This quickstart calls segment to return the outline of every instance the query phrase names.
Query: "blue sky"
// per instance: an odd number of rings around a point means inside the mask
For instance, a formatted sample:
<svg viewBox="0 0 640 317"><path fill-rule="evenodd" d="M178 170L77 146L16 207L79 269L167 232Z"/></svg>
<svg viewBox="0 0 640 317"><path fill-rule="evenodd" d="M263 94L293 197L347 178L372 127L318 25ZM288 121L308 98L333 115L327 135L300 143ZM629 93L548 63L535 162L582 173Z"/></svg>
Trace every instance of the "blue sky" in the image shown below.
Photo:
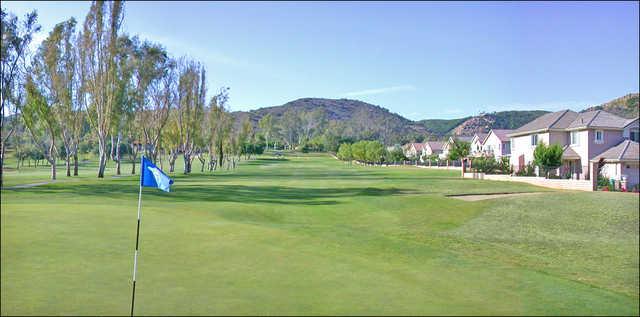
<svg viewBox="0 0 640 317"><path fill-rule="evenodd" d="M302 97L346 98L357 99L385 107L410 119L453 118L491 111L533 109L556 110L568 108L578 110L639 90L639 6L637 2L599 3L508 2L504 3L460 2L338 2L273 3L265 2L126 2L124 32L164 44L173 56L187 55L204 63L208 70L210 96L221 86L231 86L231 110L245 110L277 105ZM90 6L89 2L3 2L3 7L20 16L33 9L37 9L43 30L36 40L42 40L55 24L73 16L82 22Z"/></svg>

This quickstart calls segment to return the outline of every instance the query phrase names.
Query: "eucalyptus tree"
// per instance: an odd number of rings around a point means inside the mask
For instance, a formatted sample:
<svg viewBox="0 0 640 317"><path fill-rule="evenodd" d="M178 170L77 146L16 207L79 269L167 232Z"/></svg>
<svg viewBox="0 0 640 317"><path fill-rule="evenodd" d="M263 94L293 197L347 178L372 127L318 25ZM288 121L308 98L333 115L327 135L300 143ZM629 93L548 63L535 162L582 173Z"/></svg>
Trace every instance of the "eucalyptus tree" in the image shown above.
<svg viewBox="0 0 640 317"><path fill-rule="evenodd" d="M116 102L112 108L113 113L112 115L110 137L111 135L111 150L110 152L111 158L116 164L116 174L121 175L121 143L124 135L135 115L134 92L131 82L134 61L131 57L133 50L133 41L127 36L122 36L118 38L117 52L118 52L116 61L118 65L116 68L116 89L115 98Z"/></svg>
<svg viewBox="0 0 640 317"><path fill-rule="evenodd" d="M248 116L245 116L241 121L239 132L239 143L241 147L241 152L245 154L245 159L249 159L252 154L250 148L254 135L253 126Z"/></svg>
<svg viewBox="0 0 640 317"><path fill-rule="evenodd" d="M57 176L56 166L58 153L57 142L60 133L60 129L57 118L55 108L57 104L54 94L41 82L42 80L34 79L33 75L27 75L25 88L27 93L26 102L22 110L22 117L26 127L30 134L34 143L41 150L51 167L51 179L55 180Z"/></svg>
<svg viewBox="0 0 640 317"><path fill-rule="evenodd" d="M135 174L135 164L141 142L148 156L155 160L156 150L163 128L167 121L169 108L173 100L172 91L174 62L168 56L167 52L161 45L152 43L148 41L140 41L137 36L132 38L132 51L133 67L132 71L133 93L133 99L135 107L135 120L129 121L128 139L132 148L131 155L133 163L131 174ZM144 135L144 142L140 141Z"/></svg>
<svg viewBox="0 0 640 317"><path fill-rule="evenodd" d="M206 141L208 145L209 159L209 170L212 171L218 168L222 168L225 156L225 141L229 136L231 129L232 122L231 117L226 108L229 97L229 87L222 87L216 95L211 98L210 100L206 124Z"/></svg>
<svg viewBox="0 0 640 317"><path fill-rule="evenodd" d="M43 42L39 51L34 60L34 71L40 74L42 84L47 92L53 108L52 115L54 115L60 130L60 138L65 151L66 175L71 177L71 160L77 150L82 118L81 112L77 105L77 84L76 63L75 34L76 20L72 18L64 22L57 24L47 38Z"/></svg>
<svg viewBox="0 0 640 317"><path fill-rule="evenodd" d="M124 8L121 1L106 2L93 1L84 23L84 30L82 34L82 44L80 58L86 84L86 103L89 121L97 136L98 140L99 160L98 177L103 179L107 156L107 141L112 125L114 110L118 101L118 58L118 33L122 25Z"/></svg>
<svg viewBox="0 0 640 317"><path fill-rule="evenodd" d="M265 115L259 120L259 121L258 125L260 129L261 134L264 136L266 145L266 149L268 150L269 146L269 140L272 134L273 130L273 119L272 115L269 113Z"/></svg>
<svg viewBox="0 0 640 317"><path fill-rule="evenodd" d="M184 161L184 174L189 174L191 171L191 165L195 148L195 143L202 131L201 126L204 112L206 88L205 81L205 70L201 65L193 61L183 60L180 64L180 71L178 89L178 101L176 107L178 129L181 141L180 150L182 153Z"/></svg>
<svg viewBox="0 0 640 317"><path fill-rule="evenodd" d="M0 55L1 81L0 96L1 102L0 117L0 188L2 187L3 175L2 173L5 155L6 146L9 139L15 132L18 120L20 101L24 96L24 87L22 87L25 78L26 58L28 54L28 49L35 33L39 32L41 27L37 23L37 14L35 10L27 14L23 20L19 21L15 15L2 8L0 10L1 19L0 26L0 32L2 35L2 41L0 47Z"/></svg>

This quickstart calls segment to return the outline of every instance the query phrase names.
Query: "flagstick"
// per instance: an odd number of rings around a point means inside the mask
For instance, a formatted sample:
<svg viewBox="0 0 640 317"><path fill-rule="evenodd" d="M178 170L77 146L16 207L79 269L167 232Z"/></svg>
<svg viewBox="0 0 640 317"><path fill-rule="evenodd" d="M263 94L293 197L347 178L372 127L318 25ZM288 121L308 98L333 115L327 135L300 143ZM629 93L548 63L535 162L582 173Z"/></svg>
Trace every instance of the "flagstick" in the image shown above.
<svg viewBox="0 0 640 317"><path fill-rule="evenodd" d="M142 182L140 182L139 192L138 211L137 226L136 239L136 243L134 255L133 281L132 297L131 308L131 316L133 316L134 308L135 295L136 277L137 261L139 242L139 235L141 219L141 202L142 186ZM141 179L144 171L141 170ZM142 166L142 158L141 160L141 168Z"/></svg>

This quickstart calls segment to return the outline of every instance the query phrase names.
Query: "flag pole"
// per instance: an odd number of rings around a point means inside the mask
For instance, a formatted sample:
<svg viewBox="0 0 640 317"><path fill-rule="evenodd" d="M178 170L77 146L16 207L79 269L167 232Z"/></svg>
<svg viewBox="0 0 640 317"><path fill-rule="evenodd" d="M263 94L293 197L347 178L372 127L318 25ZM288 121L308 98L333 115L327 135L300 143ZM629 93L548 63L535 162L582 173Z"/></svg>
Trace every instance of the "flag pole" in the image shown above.
<svg viewBox="0 0 640 317"><path fill-rule="evenodd" d="M141 169L140 174L141 180L139 186L139 195L138 206L137 219L136 242L134 255L133 278L132 298L131 307L131 316L133 316L134 311L135 295L136 281L137 259L139 247L139 235L141 219L141 206L142 184L142 178L145 172L142 170L144 154L141 158Z"/></svg>

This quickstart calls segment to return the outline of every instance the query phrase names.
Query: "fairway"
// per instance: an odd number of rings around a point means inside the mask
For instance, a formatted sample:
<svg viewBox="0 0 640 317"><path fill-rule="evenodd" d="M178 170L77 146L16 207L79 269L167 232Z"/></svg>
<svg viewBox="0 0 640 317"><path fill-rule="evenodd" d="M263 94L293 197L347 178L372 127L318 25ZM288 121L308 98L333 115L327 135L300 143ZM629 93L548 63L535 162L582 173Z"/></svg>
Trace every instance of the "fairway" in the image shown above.
<svg viewBox="0 0 640 317"><path fill-rule="evenodd" d="M461 314L488 315L638 315L639 286L639 195L628 193L557 191L519 183L461 179L458 171L433 170L410 167L378 167L348 166L326 154L288 154L281 160L267 155L241 162L237 170L202 174L196 160L193 175L171 174L175 181L171 194L145 187L142 202L143 209L135 311L136 315L455 315ZM104 180L96 180L94 163L82 167L80 178L67 178L61 173L57 182L38 186L3 190L1 206L1 315L129 315L138 190L138 175L115 178L111 161ZM47 182L47 166L6 171L6 186ZM534 194L465 202L446 195L539 192ZM129 164L122 169L128 176Z"/></svg>

